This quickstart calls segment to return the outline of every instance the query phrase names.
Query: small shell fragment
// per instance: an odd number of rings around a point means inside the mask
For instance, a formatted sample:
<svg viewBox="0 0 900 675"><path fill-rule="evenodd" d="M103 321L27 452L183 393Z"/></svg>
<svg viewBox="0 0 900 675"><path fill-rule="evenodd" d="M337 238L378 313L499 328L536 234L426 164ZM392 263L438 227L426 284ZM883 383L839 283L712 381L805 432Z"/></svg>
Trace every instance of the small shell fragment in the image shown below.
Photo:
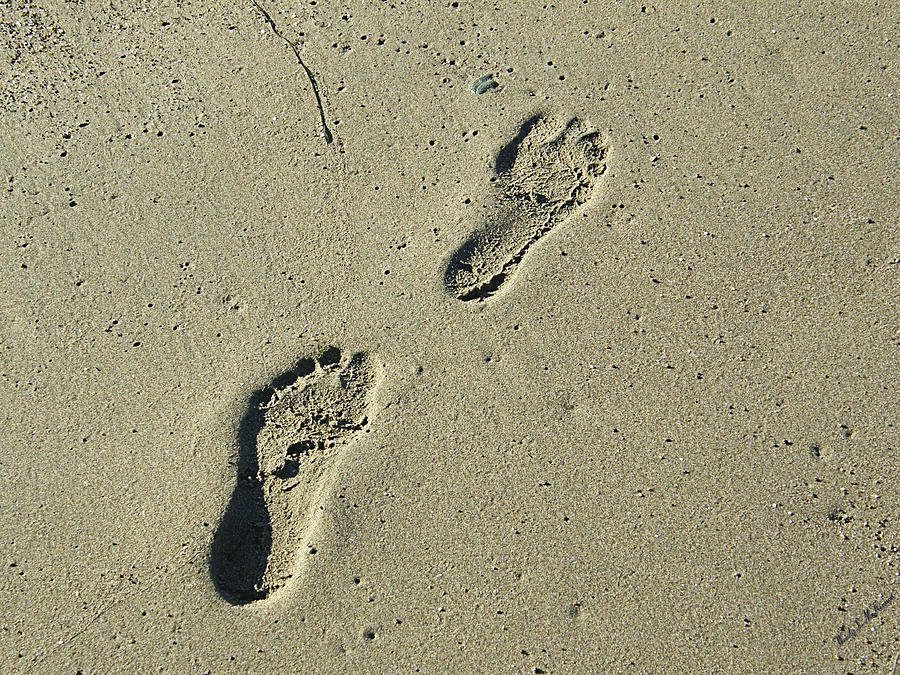
<svg viewBox="0 0 900 675"><path fill-rule="evenodd" d="M493 79L492 75L488 74L476 79L470 87L470 90L478 96L498 87L498 83Z"/></svg>

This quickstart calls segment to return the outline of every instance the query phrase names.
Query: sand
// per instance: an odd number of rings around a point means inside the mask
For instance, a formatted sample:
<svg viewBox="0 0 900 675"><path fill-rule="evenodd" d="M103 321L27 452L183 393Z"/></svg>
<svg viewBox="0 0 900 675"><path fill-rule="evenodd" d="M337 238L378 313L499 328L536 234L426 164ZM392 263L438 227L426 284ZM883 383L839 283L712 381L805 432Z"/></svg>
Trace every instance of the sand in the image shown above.
<svg viewBox="0 0 900 675"><path fill-rule="evenodd" d="M129 2L0 1L2 59L0 301L2 365L0 668L3 672L763 672L892 672L900 652L898 390L898 265L897 6L890 3L756 3L522 2Z"/></svg>

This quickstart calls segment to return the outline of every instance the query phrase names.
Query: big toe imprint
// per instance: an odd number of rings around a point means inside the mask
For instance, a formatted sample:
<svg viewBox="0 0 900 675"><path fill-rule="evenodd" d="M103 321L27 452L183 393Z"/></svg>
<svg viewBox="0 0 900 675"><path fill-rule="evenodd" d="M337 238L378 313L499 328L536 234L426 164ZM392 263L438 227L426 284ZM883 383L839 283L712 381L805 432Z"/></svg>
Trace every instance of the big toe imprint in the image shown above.
<svg viewBox="0 0 900 675"><path fill-rule="evenodd" d="M593 196L599 178L605 173L606 146L602 143L599 132L575 117L562 124L543 117L533 117L526 122L511 143L499 153L496 163L496 206L491 216L451 256L444 277L446 288L458 299L466 301L483 301L494 295L511 279L530 248Z"/></svg>
<svg viewBox="0 0 900 675"><path fill-rule="evenodd" d="M325 350L317 359L302 359L297 366L253 397L241 425L237 486L213 540L210 562L212 578L221 596L233 604L243 604L271 598L302 572L306 546L318 523L319 506L333 484L345 447L370 424L372 396L380 380L381 367L365 352L344 358L336 347Z"/></svg>

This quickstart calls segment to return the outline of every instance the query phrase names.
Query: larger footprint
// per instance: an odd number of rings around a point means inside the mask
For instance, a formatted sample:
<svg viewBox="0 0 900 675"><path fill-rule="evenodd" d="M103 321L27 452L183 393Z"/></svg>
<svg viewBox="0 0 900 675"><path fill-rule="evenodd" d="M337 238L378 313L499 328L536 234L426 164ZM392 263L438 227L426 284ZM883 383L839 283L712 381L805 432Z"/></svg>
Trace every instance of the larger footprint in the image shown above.
<svg viewBox="0 0 900 675"><path fill-rule="evenodd" d="M575 117L562 125L537 115L526 122L511 143L499 153L496 163L497 204L492 216L467 239L451 257L444 276L446 288L457 298L464 301L483 301L497 293L513 275L530 248L592 196L598 181L605 171L606 148L598 132Z"/></svg>
<svg viewBox="0 0 900 675"><path fill-rule="evenodd" d="M305 358L266 389L255 394L241 423L237 485L213 541L210 560L212 578L221 596L234 605L270 599L302 572L304 559L313 549L307 547L317 525L320 504L332 485L345 448L369 423L372 396L379 382L381 367L365 352L343 358L338 348L330 347L315 360Z"/></svg>

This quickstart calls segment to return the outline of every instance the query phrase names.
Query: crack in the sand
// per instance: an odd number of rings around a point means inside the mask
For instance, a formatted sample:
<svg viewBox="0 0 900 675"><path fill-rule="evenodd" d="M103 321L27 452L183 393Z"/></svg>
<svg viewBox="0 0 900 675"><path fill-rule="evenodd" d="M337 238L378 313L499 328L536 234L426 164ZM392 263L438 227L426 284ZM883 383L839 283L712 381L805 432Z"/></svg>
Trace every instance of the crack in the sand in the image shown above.
<svg viewBox="0 0 900 675"><path fill-rule="evenodd" d="M306 74L312 90L320 117L320 122L322 129L322 134L327 144L331 144L334 140L333 135L328 126L323 104L319 89L314 76L312 72L302 59L299 48L296 43L283 35L279 30L276 24L267 10L256 0L251 0L256 8L262 16L273 32L277 36L290 46L299 64Z"/></svg>

